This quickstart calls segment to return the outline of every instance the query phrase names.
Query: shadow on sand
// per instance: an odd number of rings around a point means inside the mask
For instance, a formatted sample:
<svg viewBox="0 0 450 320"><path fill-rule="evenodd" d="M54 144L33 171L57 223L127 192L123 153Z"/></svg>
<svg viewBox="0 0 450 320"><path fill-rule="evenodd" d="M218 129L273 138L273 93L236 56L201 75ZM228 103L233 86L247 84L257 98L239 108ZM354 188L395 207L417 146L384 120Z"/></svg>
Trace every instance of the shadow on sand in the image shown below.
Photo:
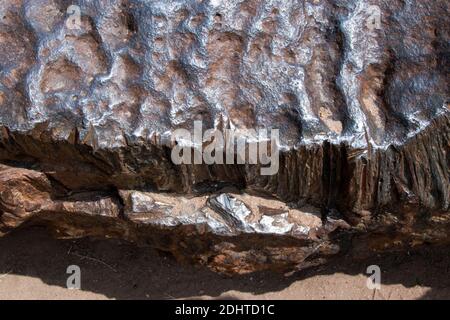
<svg viewBox="0 0 450 320"><path fill-rule="evenodd" d="M401 284L408 288L418 285L430 287L422 299L450 299L450 248L429 247L408 253L386 255L356 262L344 257L337 259L333 264L300 272L290 277L267 272L241 276L229 277L216 274L203 267L179 264L172 257L148 248L139 248L129 244L115 240L96 240L90 239L68 240L55 240L41 227L30 227L19 230L0 239L0 274L10 272L14 274L35 277L50 285L65 287L67 278L66 269L68 265L75 264L81 267L83 274L83 290L103 294L110 298L125 299L162 299L185 298L202 295L227 297L226 292L230 290L259 294L283 290L295 282L312 276L333 274L337 272L352 275L365 274L367 265L378 264L383 271L382 280L384 284Z"/></svg>

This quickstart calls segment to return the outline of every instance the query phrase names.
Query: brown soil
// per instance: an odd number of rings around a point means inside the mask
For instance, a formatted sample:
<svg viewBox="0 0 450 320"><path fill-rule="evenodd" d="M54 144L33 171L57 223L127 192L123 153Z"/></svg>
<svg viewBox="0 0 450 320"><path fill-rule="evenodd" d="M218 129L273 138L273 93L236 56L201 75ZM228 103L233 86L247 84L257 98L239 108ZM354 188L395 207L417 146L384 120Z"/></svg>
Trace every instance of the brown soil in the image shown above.
<svg viewBox="0 0 450 320"><path fill-rule="evenodd" d="M194 298L269 299L450 299L450 257L448 248L426 247L414 252L398 254L390 254L363 261L351 261L343 257L330 265L297 273L290 277L269 273L260 273L244 276L228 277L219 275L200 267L179 264L172 257L148 248L139 248L119 241L83 239L77 240L54 240L42 229L37 226L17 231L0 239L0 299L190 299ZM382 287L380 291L369 290L366 286L366 267L372 264L380 265L382 272ZM67 290L66 285L66 268L73 263L81 267L81 290Z"/></svg>

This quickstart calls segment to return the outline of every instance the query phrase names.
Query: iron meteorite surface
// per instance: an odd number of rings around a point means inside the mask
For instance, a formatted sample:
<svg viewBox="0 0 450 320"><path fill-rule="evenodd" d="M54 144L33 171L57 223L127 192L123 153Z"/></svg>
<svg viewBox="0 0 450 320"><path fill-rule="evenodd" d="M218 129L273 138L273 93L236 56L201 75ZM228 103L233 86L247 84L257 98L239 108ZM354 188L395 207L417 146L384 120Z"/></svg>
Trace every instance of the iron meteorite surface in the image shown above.
<svg viewBox="0 0 450 320"><path fill-rule="evenodd" d="M249 272L262 269L293 270L322 262L347 248L357 256L376 250L398 249L424 243L449 241L450 199L449 31L449 1L249 1L100 1L5 0L0 3L0 216L0 232L4 234L25 223L44 223L62 237L97 236L117 237L167 250L181 259L195 260L221 272ZM280 130L279 172L271 176L261 176L258 164L175 165L170 158L172 132L178 128L193 129L195 119L216 130L274 128Z"/></svg>

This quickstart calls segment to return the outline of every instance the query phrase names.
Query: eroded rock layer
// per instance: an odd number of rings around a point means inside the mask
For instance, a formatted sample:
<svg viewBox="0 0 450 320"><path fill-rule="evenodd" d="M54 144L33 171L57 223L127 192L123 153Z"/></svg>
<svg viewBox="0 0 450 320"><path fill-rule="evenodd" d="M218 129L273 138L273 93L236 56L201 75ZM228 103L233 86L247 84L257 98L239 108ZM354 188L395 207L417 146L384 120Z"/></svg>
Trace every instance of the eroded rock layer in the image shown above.
<svg viewBox="0 0 450 320"><path fill-rule="evenodd" d="M0 234L28 223L44 223L61 237L99 236L117 237L169 251L182 260L197 261L221 272L249 272L262 269L293 270L321 263L340 252L351 250L357 254L435 242L447 242L450 238L450 114L449 110L450 18L448 1L317 0L125 1L3 0L0 4L0 196ZM270 176L261 175L259 164L174 164L171 158L172 134L178 128L193 130L195 120L201 121L205 129L280 129L279 172Z"/></svg>

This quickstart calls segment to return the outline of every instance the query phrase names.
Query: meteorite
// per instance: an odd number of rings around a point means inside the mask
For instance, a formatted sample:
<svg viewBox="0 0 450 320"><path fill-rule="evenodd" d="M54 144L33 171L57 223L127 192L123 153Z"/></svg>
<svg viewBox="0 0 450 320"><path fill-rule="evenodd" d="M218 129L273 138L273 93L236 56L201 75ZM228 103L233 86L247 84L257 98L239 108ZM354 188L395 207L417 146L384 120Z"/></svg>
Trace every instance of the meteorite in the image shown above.
<svg viewBox="0 0 450 320"><path fill-rule="evenodd" d="M243 273L266 269L292 271L323 263L344 252L356 257L386 250L401 250L428 243L448 244L450 237L450 123L449 101L450 39L450 3L446 0L162 0L2 0L0 4L0 235L30 224L44 224L58 237L115 237L170 252L181 261L200 263L223 273ZM172 134L179 129L193 131L196 121L214 132L278 129L278 171L261 175L263 163L173 163L171 155L174 147L184 142ZM190 146L193 153L208 141L200 140Z"/></svg>

